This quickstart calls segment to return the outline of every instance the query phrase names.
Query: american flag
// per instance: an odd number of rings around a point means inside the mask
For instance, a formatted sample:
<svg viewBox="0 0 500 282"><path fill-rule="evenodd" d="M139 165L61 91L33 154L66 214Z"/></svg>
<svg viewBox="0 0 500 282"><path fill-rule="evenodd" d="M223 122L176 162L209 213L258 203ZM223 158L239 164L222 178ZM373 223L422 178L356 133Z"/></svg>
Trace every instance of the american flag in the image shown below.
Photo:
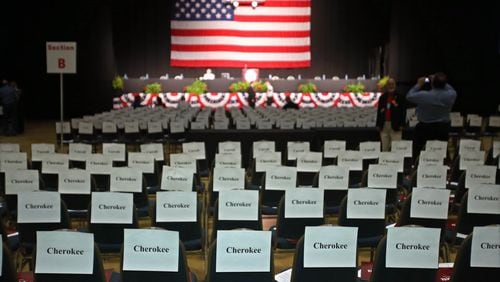
<svg viewBox="0 0 500 282"><path fill-rule="evenodd" d="M271 0L261 1L257 8L252 8L247 0L245 5L241 4L235 8L228 0L176 0L171 26L171 66L180 67L214 67L287 68L301 68L310 66L310 30L311 0Z"/></svg>

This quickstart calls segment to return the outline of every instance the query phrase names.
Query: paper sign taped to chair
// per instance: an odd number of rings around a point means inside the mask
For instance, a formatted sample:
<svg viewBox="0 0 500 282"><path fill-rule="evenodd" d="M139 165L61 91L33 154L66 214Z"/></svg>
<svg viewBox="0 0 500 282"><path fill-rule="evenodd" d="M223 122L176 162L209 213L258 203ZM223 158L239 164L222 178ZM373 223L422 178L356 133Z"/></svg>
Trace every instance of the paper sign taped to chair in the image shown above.
<svg viewBox="0 0 500 282"><path fill-rule="evenodd" d="M156 192L156 222L197 222L197 192L175 191L164 191L162 192Z"/></svg>
<svg viewBox="0 0 500 282"><path fill-rule="evenodd" d="M357 261L357 239L358 227L322 226L306 226L304 238L304 260L303 262L304 268L320 268L341 267L345 268L350 267L355 268Z"/></svg>
<svg viewBox="0 0 500 282"><path fill-rule="evenodd" d="M441 229L437 228L411 227L398 227L387 229L386 262L386 268L412 268L433 269L437 269L438 265L440 236Z"/></svg>
<svg viewBox="0 0 500 282"><path fill-rule="evenodd" d="M496 180L497 168L496 166L476 165L478 166L468 166L466 170L465 177L465 188L470 188L472 189L482 184L495 184Z"/></svg>
<svg viewBox="0 0 500 282"><path fill-rule="evenodd" d="M478 140L468 139L460 139L459 144L459 154L461 155L462 153L469 152L475 152L480 151L481 143L482 142Z"/></svg>
<svg viewBox="0 0 500 282"><path fill-rule="evenodd" d="M128 134L139 133L139 123L136 121L126 121L124 124L124 130L125 134Z"/></svg>
<svg viewBox="0 0 500 282"><path fill-rule="evenodd" d="M433 154L442 158L442 159L446 158L447 152L447 148L448 142L446 141L432 140L430 140L426 142L425 147L425 151L429 152Z"/></svg>
<svg viewBox="0 0 500 282"><path fill-rule="evenodd" d="M126 149L125 144L111 143L104 143L103 146L103 154L109 158L114 161L125 161L126 159Z"/></svg>
<svg viewBox="0 0 500 282"><path fill-rule="evenodd" d="M332 166L324 166L320 169L318 183L318 188L326 190L347 190L349 183L349 170L347 167L330 165Z"/></svg>
<svg viewBox="0 0 500 282"><path fill-rule="evenodd" d="M475 151L473 152L465 152L460 154L459 158L459 169L462 170L467 170L467 168L473 166L484 165L484 160L485 152L483 151Z"/></svg>
<svg viewBox="0 0 500 282"><path fill-rule="evenodd" d="M392 166L388 165L382 165L370 164L368 169L367 184L368 188L384 188L393 189L397 188L397 171Z"/></svg>
<svg viewBox="0 0 500 282"><path fill-rule="evenodd" d="M470 266L475 267L500 268L500 235L500 225L494 226L474 227L471 247L471 251Z"/></svg>
<svg viewBox="0 0 500 282"><path fill-rule="evenodd" d="M324 215L324 190L320 189L312 188L295 188L293 189L286 190L285 195L285 218L322 218Z"/></svg>
<svg viewBox="0 0 500 282"><path fill-rule="evenodd" d="M440 188L445 189L447 180L447 173L448 167L441 165L434 165L430 166L424 165L419 165L417 169L417 179L416 186L420 188Z"/></svg>
<svg viewBox="0 0 500 282"><path fill-rule="evenodd" d="M69 168L69 155L65 154L62 154L56 153L54 154L50 154L43 156L42 165L42 173L47 174L56 174L63 170L65 170Z"/></svg>
<svg viewBox="0 0 500 282"><path fill-rule="evenodd" d="M296 142L288 141L287 144L287 159L290 160L294 160L296 159L298 154L301 153L309 152L310 150L310 146L309 142Z"/></svg>
<svg viewBox="0 0 500 282"><path fill-rule="evenodd" d="M55 150L55 145L53 144L39 143L33 143L35 144L31 144L31 160L34 161L41 161L44 156L50 154L54 154Z"/></svg>
<svg viewBox="0 0 500 282"><path fill-rule="evenodd" d="M274 167L270 170L266 171L265 176L265 190L287 190L296 188L297 184L297 171L296 167L278 166L279 167Z"/></svg>
<svg viewBox="0 0 500 282"><path fill-rule="evenodd" d="M18 223L57 223L61 222L61 203L60 194L57 192L49 192L45 191L43 192L26 192L18 194L17 213L18 211L17 220Z"/></svg>
<svg viewBox="0 0 500 282"><path fill-rule="evenodd" d="M70 143L69 146L69 158L70 160L81 161L86 161L88 155L92 154L92 145L88 144L78 143Z"/></svg>
<svg viewBox="0 0 500 282"><path fill-rule="evenodd" d="M197 160L201 160L206 158L205 149L205 143L203 142L191 142L187 143L183 143L182 145L183 153L186 153L191 155Z"/></svg>
<svg viewBox="0 0 500 282"><path fill-rule="evenodd" d="M397 141L392 141L391 144L391 152L396 152L394 153L402 154L404 158L408 157L412 157L412 151L413 141L409 140L399 140Z"/></svg>
<svg viewBox="0 0 500 282"><path fill-rule="evenodd" d="M269 272L271 269L271 238L272 236L271 231L230 230L232 231L220 230L217 233L216 258L216 272Z"/></svg>
<svg viewBox="0 0 500 282"><path fill-rule="evenodd" d="M275 142L273 141L255 141L257 142L253 142L253 157L255 158L260 155L264 154L264 155L271 152L275 152Z"/></svg>
<svg viewBox="0 0 500 282"><path fill-rule="evenodd" d="M24 192L30 192L39 190L39 174L38 170L13 170L5 172L5 195L13 195Z"/></svg>
<svg viewBox="0 0 500 282"><path fill-rule="evenodd" d="M110 179L110 191L115 192L136 192L138 193L142 191L142 185L143 175L142 171L133 168L125 167L114 167L111 172Z"/></svg>
<svg viewBox="0 0 500 282"><path fill-rule="evenodd" d="M279 166L281 166L281 152L276 152L272 151L274 152L260 153L259 153L255 159L255 166L256 172L265 172L273 169Z"/></svg>
<svg viewBox="0 0 500 282"><path fill-rule="evenodd" d="M162 125L161 121L148 121L147 124L147 132L150 134L162 133L163 131Z"/></svg>
<svg viewBox="0 0 500 282"><path fill-rule="evenodd" d="M495 158L500 155L500 141L494 141L492 146L493 150L493 153L492 158ZM500 121L500 116L499 119ZM499 163L500 165L500 162Z"/></svg>
<svg viewBox="0 0 500 282"><path fill-rule="evenodd" d="M359 145L359 151L361 154L363 159L377 159L379 156L381 143L378 141L368 141L364 142L360 142Z"/></svg>
<svg viewBox="0 0 500 282"><path fill-rule="evenodd" d="M77 169L67 169L59 172L58 181L58 191L62 194L91 194L91 179L90 172L85 170Z"/></svg>
<svg viewBox="0 0 500 282"><path fill-rule="evenodd" d="M226 141L224 142L219 142L218 145L218 152L221 153L237 154L241 154L241 142L231 141Z"/></svg>
<svg viewBox="0 0 500 282"><path fill-rule="evenodd" d="M363 170L363 166L361 152L357 151L348 150L343 152L339 152L337 159L337 165L340 166L348 167L350 171L359 171Z"/></svg>
<svg viewBox="0 0 500 282"><path fill-rule="evenodd" d="M322 163L322 153L318 152L309 152L305 153L301 153L297 154L297 171L302 172L317 172L320 170Z"/></svg>
<svg viewBox="0 0 500 282"><path fill-rule="evenodd" d="M419 156L418 159L418 166L419 168L423 166L440 166L444 164L444 157L440 155L430 151L421 151Z"/></svg>
<svg viewBox="0 0 500 282"><path fill-rule="evenodd" d="M163 166L162 172L161 185L161 190L172 190L190 192L193 188L193 181L194 175L191 169L187 168L169 167L171 166Z"/></svg>
<svg viewBox="0 0 500 282"><path fill-rule="evenodd" d="M143 173L147 173L151 174L155 172L155 163L153 155L147 154L148 153L129 152L128 155L128 166L129 168L133 168L142 172Z"/></svg>
<svg viewBox="0 0 500 282"><path fill-rule="evenodd" d="M391 152L380 152L379 155L378 164L383 165L388 165L394 167L397 171L402 173L404 168L404 158L403 154L399 153Z"/></svg>
<svg viewBox="0 0 500 282"><path fill-rule="evenodd" d="M24 170L28 169L27 158L27 153L23 152L17 152L15 153L1 153L0 156L0 172L5 172L8 170L20 170L18 169Z"/></svg>
<svg viewBox="0 0 500 282"><path fill-rule="evenodd" d="M385 218L385 209L386 195L387 191L384 189L378 189L361 188L357 189L348 189L347 200L347 218L350 219L381 219Z"/></svg>
<svg viewBox="0 0 500 282"><path fill-rule="evenodd" d="M13 153L20 152L20 144L14 143L0 143L0 153Z"/></svg>
<svg viewBox="0 0 500 282"><path fill-rule="evenodd" d="M246 221L258 221L259 199L259 191L255 190L232 190L230 191L220 191L218 201L218 219L221 220Z"/></svg>
<svg viewBox="0 0 500 282"><path fill-rule="evenodd" d="M245 170L242 168L225 168L215 167L213 174L213 191L217 191L239 189L245 189Z"/></svg>
<svg viewBox="0 0 500 282"><path fill-rule="evenodd" d="M116 223L131 224L133 219L133 194L129 193L100 192L99 192L93 192L91 196L91 223Z"/></svg>
<svg viewBox="0 0 500 282"><path fill-rule="evenodd" d="M450 190L444 189L420 188L413 188L412 192L411 201L411 205L410 218L446 219L448 218L448 208L449 204Z"/></svg>
<svg viewBox="0 0 500 282"><path fill-rule="evenodd" d="M474 214L500 214L500 189L499 185L481 185L481 186L468 190L467 212Z"/></svg>
<svg viewBox="0 0 500 282"><path fill-rule="evenodd" d="M122 269L125 271L154 271L175 272L179 271L179 233L175 231L140 229L124 229L123 258L123 264Z"/></svg>
<svg viewBox="0 0 500 282"><path fill-rule="evenodd" d="M111 173L113 163L111 158L107 155L101 154L92 154L87 156L86 165L86 167L85 165L86 170L92 174L101 175L110 175Z"/></svg>
<svg viewBox="0 0 500 282"><path fill-rule="evenodd" d="M324 158L337 158L339 152L345 151L346 149L346 141L340 140L325 140L324 145Z"/></svg>
<svg viewBox="0 0 500 282"><path fill-rule="evenodd" d="M159 143L151 143L149 144L141 144L140 147L141 153L152 155L155 161L163 161L164 159L164 157L163 144Z"/></svg>
<svg viewBox="0 0 500 282"><path fill-rule="evenodd" d="M240 153L219 153L215 155L215 167L238 168L241 168L241 160L242 158Z"/></svg>
<svg viewBox="0 0 500 282"><path fill-rule="evenodd" d="M196 173L197 171L197 167L196 160L193 155L186 153L181 153L179 154L170 154L170 165L171 167L184 168L189 169L192 173Z"/></svg>
<svg viewBox="0 0 500 282"><path fill-rule="evenodd" d="M56 274L92 274L94 263L94 236L90 233L86 233L66 231L37 231L36 260L35 273Z"/></svg>
<svg viewBox="0 0 500 282"><path fill-rule="evenodd" d="M93 134L93 123L91 122L80 121L78 124L78 133L80 134L89 135Z"/></svg>
<svg viewBox="0 0 500 282"><path fill-rule="evenodd" d="M117 126L115 122L105 121L103 121L102 124L102 133L107 134L113 134L117 133Z"/></svg>

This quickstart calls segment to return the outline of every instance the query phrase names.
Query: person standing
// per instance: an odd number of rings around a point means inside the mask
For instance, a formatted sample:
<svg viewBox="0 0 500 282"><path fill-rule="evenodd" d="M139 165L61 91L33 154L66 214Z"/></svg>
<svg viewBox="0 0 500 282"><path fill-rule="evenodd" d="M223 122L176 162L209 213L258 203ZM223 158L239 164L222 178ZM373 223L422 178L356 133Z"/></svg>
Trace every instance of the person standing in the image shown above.
<svg viewBox="0 0 500 282"><path fill-rule="evenodd" d="M417 84L409 91L406 97L407 101L415 104L418 123L415 127L415 138L413 144L414 156L419 155L427 140L435 140L448 141L448 136L450 129L450 113L455 102L457 95L455 89L447 83L447 76L443 73L438 73L429 77L422 77L417 80ZM431 90L423 90L430 84Z"/></svg>
<svg viewBox="0 0 500 282"><path fill-rule="evenodd" d="M2 79L2 85L0 88L0 98L1 104L3 108L3 117L4 135L17 135L17 96L16 89L10 85L6 79Z"/></svg>
<svg viewBox="0 0 500 282"><path fill-rule="evenodd" d="M393 78L389 78L385 87L385 91L380 97L378 102L377 121L376 125L380 133L380 138L382 146L382 151L390 151L391 141L401 140L402 136L402 130L406 120L406 98L396 90L396 82Z"/></svg>

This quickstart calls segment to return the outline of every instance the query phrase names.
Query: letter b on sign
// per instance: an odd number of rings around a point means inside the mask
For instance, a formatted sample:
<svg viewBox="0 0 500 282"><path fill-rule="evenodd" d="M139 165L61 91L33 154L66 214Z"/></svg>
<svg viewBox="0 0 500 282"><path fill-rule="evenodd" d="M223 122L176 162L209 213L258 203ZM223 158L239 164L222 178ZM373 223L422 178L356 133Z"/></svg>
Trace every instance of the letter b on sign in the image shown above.
<svg viewBox="0 0 500 282"><path fill-rule="evenodd" d="M66 67L65 59L63 58L58 58L58 68L63 69Z"/></svg>

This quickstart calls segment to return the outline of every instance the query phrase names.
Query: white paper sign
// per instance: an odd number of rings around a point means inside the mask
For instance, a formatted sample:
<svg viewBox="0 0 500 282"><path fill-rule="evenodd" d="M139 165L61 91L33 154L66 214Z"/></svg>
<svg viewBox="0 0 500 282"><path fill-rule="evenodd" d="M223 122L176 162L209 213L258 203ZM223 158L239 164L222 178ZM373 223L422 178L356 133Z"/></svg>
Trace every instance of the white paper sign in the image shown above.
<svg viewBox="0 0 500 282"><path fill-rule="evenodd" d="M304 172L317 172L321 169L322 161L322 153L318 152L309 152L305 153L301 153L297 154L297 171Z"/></svg>
<svg viewBox="0 0 500 282"><path fill-rule="evenodd" d="M410 217L413 218L447 219L448 217L448 210L449 202L450 190L444 189L418 188L413 188L412 192L411 201L411 206Z"/></svg>
<svg viewBox="0 0 500 282"><path fill-rule="evenodd" d="M147 124L147 129L148 133L152 134L157 133L162 133L163 130L161 121L149 121Z"/></svg>
<svg viewBox="0 0 500 282"><path fill-rule="evenodd" d="M470 127L481 127L482 125L482 117L478 116L480 115L473 114L469 114L468 116L467 114L467 120L469 124Z"/></svg>
<svg viewBox="0 0 500 282"><path fill-rule="evenodd" d="M259 129L272 129L273 125L271 121L265 120L260 120L256 122L258 130Z"/></svg>
<svg viewBox="0 0 500 282"><path fill-rule="evenodd" d="M215 167L220 167L237 168L241 168L241 154L237 153L224 153L220 154L220 153L215 155Z"/></svg>
<svg viewBox="0 0 500 282"><path fill-rule="evenodd" d="M35 273L77 274L92 274L94 263L94 235L90 233L75 232L67 231L37 231L36 260Z"/></svg>
<svg viewBox="0 0 500 282"><path fill-rule="evenodd" d="M109 134L117 133L117 127L116 123L107 121L103 121L102 126L102 133Z"/></svg>
<svg viewBox="0 0 500 282"><path fill-rule="evenodd" d="M90 194L91 190L91 179L90 172L88 171L77 169L67 169L59 172L58 181L58 189L61 194Z"/></svg>
<svg viewBox="0 0 500 282"><path fill-rule="evenodd" d="M69 155L65 154L48 154L43 157L42 164L42 173L47 174L56 174L61 171L69 168Z"/></svg>
<svg viewBox="0 0 500 282"><path fill-rule="evenodd" d="M481 141L477 140L469 139L461 139L459 142L459 154L461 155L462 153L469 152L475 152L480 151Z"/></svg>
<svg viewBox="0 0 500 282"><path fill-rule="evenodd" d="M197 218L197 196L196 192L170 191L156 192L156 222L196 222Z"/></svg>
<svg viewBox="0 0 500 282"><path fill-rule="evenodd" d="M163 166L161 184L161 190L174 190L188 192L192 191L193 184L193 180L194 176L192 170L188 168L179 168L175 167Z"/></svg>
<svg viewBox="0 0 500 282"><path fill-rule="evenodd" d="M190 129L193 130L204 130L205 128L205 123L202 121L194 121L190 123Z"/></svg>
<svg viewBox="0 0 500 282"><path fill-rule="evenodd" d="M126 134L139 133L139 123L136 121L128 121L124 123L124 131Z"/></svg>
<svg viewBox="0 0 500 282"><path fill-rule="evenodd" d="M97 175L105 174L109 175L111 173L112 167L112 161L109 155L99 154L92 154L87 157L86 166L86 170L90 172L92 174L99 174Z"/></svg>
<svg viewBox="0 0 500 282"><path fill-rule="evenodd" d="M13 153L20 152L20 145L16 143L0 143L0 153Z"/></svg>
<svg viewBox="0 0 500 282"><path fill-rule="evenodd" d="M467 170L468 167L473 166L484 165L484 160L485 152L483 151L467 151L469 152L464 152L460 154L460 158L459 169L462 170Z"/></svg>
<svg viewBox="0 0 500 282"><path fill-rule="evenodd" d="M310 150L310 146L309 142L292 142L288 141L287 144L287 154L288 160L294 160L296 159L298 154L301 153L309 152Z"/></svg>
<svg viewBox="0 0 500 282"><path fill-rule="evenodd" d="M112 169L110 177L110 191L117 192L142 192L142 181L143 175L141 171L137 169L125 167L116 167Z"/></svg>
<svg viewBox="0 0 500 282"><path fill-rule="evenodd" d="M440 234L441 230L437 228L407 227L387 228L386 268L411 268L434 269L438 268Z"/></svg>
<svg viewBox="0 0 500 282"><path fill-rule="evenodd" d="M218 219L221 220L244 221L258 221L259 197L259 191L253 190L233 190L231 191L222 191L219 193L218 204Z"/></svg>
<svg viewBox="0 0 500 282"><path fill-rule="evenodd" d="M132 152L128 152L128 167L133 168L140 171L144 173L154 173L155 168L155 164L153 155L145 153Z"/></svg>
<svg viewBox="0 0 500 282"><path fill-rule="evenodd" d="M295 188L286 190L285 195L285 218L322 218L324 215L324 190L320 189L310 188Z"/></svg>
<svg viewBox="0 0 500 282"><path fill-rule="evenodd" d="M203 142L190 142L188 143L184 143L182 144L183 152L191 155L197 160L202 160L206 158L205 153L205 143Z"/></svg>
<svg viewBox="0 0 500 282"><path fill-rule="evenodd" d="M258 155L265 154L272 152L275 152L275 142L273 141L255 141L257 142L253 142L253 156L255 159Z"/></svg>
<svg viewBox="0 0 500 282"><path fill-rule="evenodd" d="M379 165L369 164L367 183L368 187L373 188L388 188L393 189L397 188L397 171L392 166L388 165Z"/></svg>
<svg viewBox="0 0 500 282"><path fill-rule="evenodd" d="M81 134L85 134L89 135L93 134L93 123L91 122L80 121L78 124L78 133Z"/></svg>
<svg viewBox="0 0 500 282"><path fill-rule="evenodd" d="M369 141L365 142L360 142L359 145L359 151L361 154L363 159L377 159L379 156L381 143L378 141L374 142L372 141Z"/></svg>
<svg viewBox="0 0 500 282"><path fill-rule="evenodd" d="M179 263L179 233L175 231L144 229L124 229L123 258L123 264L122 269L125 271L154 271L177 272Z"/></svg>
<svg viewBox="0 0 500 282"><path fill-rule="evenodd" d="M49 154L53 154L55 151L55 145L53 144L39 143L35 143L31 145L31 160L34 161L41 161L43 157Z"/></svg>
<svg viewBox="0 0 500 282"><path fill-rule="evenodd" d="M218 145L218 152L221 153L237 154L241 154L241 143L239 142L231 141L228 141L224 142L219 142Z"/></svg>
<svg viewBox="0 0 500 282"><path fill-rule="evenodd" d="M493 144L493 153L492 157L494 158L500 155L500 141L494 141Z"/></svg>
<svg viewBox="0 0 500 282"><path fill-rule="evenodd" d="M318 183L318 188L326 190L347 190L349 182L349 170L347 167L337 166L332 165L330 166L324 166L320 169Z"/></svg>
<svg viewBox="0 0 500 282"><path fill-rule="evenodd" d="M160 143L152 143L150 144L141 144L140 147L141 153L148 154L152 155L155 161L163 161L164 159L163 145Z"/></svg>
<svg viewBox="0 0 500 282"><path fill-rule="evenodd" d="M77 42L46 42L46 51L47 69L47 73L76 73L76 58Z"/></svg>
<svg viewBox="0 0 500 282"><path fill-rule="evenodd" d="M467 212L475 214L500 214L500 189L498 186L494 185L489 186L485 185L486 186L478 187L473 189L469 189L468 193Z"/></svg>
<svg viewBox="0 0 500 282"><path fill-rule="evenodd" d="M346 149L346 141L336 140L326 140L324 143L324 158L337 158L339 152L345 151Z"/></svg>
<svg viewBox="0 0 500 282"><path fill-rule="evenodd" d="M5 195L12 195L17 194L23 192L30 192L39 190L39 174L38 170L13 170L5 173Z"/></svg>
<svg viewBox="0 0 500 282"><path fill-rule="evenodd" d="M27 159L27 153L23 152L15 152L13 153L1 153L0 156L0 172L5 172L9 170L25 170L28 168Z"/></svg>
<svg viewBox="0 0 500 282"><path fill-rule="evenodd" d="M246 120L237 120L236 123L236 128L237 130L241 130L250 129L251 127L250 121L245 119Z"/></svg>
<svg viewBox="0 0 500 282"><path fill-rule="evenodd" d="M357 239L358 227L324 226L306 226L304 238L304 259L303 264L305 268L347 267L356 267L357 259Z"/></svg>
<svg viewBox="0 0 500 282"><path fill-rule="evenodd" d="M418 159L418 167L425 166L439 166L443 165L444 161L444 157L440 153L436 154L435 152L431 151L421 151L419 156Z"/></svg>
<svg viewBox="0 0 500 282"><path fill-rule="evenodd" d="M365 219L381 219L385 218L386 189L377 189L359 188L357 189L348 189L347 206L347 218L352 219L360 218Z"/></svg>
<svg viewBox="0 0 500 282"><path fill-rule="evenodd" d="M424 188L422 187L433 188L446 188L447 176L447 171L448 167L443 165L435 165L429 166L423 165L419 165L417 169L417 187Z"/></svg>
<svg viewBox="0 0 500 282"><path fill-rule="evenodd" d="M216 272L268 272L271 268L271 231L229 230L217 230L216 261Z"/></svg>
<svg viewBox="0 0 500 282"><path fill-rule="evenodd" d="M245 189L245 170L242 168L229 168L215 167L213 175L213 190L216 191L228 190L239 189Z"/></svg>
<svg viewBox="0 0 500 282"><path fill-rule="evenodd" d="M88 155L92 154L92 147L90 144L74 143L70 143L69 146L69 158L70 160L81 161L86 161L88 157Z"/></svg>
<svg viewBox="0 0 500 282"><path fill-rule="evenodd" d="M17 206L18 216L18 223L59 223L61 220L61 203L60 194L57 192L49 192L46 191L42 192L29 192L19 193Z"/></svg>
<svg viewBox="0 0 500 282"><path fill-rule="evenodd" d="M265 190L285 190L292 189L296 188L297 184L297 169L294 167L278 166L280 167L274 167L270 170L266 171L265 177Z"/></svg>
<svg viewBox="0 0 500 282"><path fill-rule="evenodd" d="M463 127L464 120L463 119L463 118L459 112L451 112L450 115L451 127Z"/></svg>
<svg viewBox="0 0 500 282"><path fill-rule="evenodd" d="M337 159L337 165L340 166L348 167L350 171L361 171L363 168L361 152L357 151L348 150L343 152L339 152Z"/></svg>
<svg viewBox="0 0 500 282"><path fill-rule="evenodd" d="M474 227L473 231L473 235L471 245L471 250L470 267L477 267L500 268L500 248L497 246L500 246L500 226L494 226Z"/></svg>
<svg viewBox="0 0 500 282"><path fill-rule="evenodd" d="M399 140L397 141L392 141L391 144L391 152L393 152L404 155L402 156L404 157L412 157L412 146L413 142L409 140Z"/></svg>
<svg viewBox="0 0 500 282"><path fill-rule="evenodd" d="M91 223L95 223L99 224L104 223L116 223L131 224L133 219L133 194L129 193L98 192L92 192L91 199Z"/></svg>
<svg viewBox="0 0 500 282"><path fill-rule="evenodd" d="M442 160L443 159L446 158L447 152L447 142L445 141L433 140L429 140L428 142L427 140L425 147L425 151L433 153L436 157L440 156Z"/></svg>
<svg viewBox="0 0 500 282"><path fill-rule="evenodd" d="M268 152L266 153L259 153L256 158L256 172L263 172L271 170L278 166L281 166L281 152Z"/></svg>
<svg viewBox="0 0 500 282"><path fill-rule="evenodd" d="M468 166L465 173L465 188L472 188L476 187L481 184L495 184L496 179L497 167L495 166L477 165L479 166Z"/></svg>
<svg viewBox="0 0 500 282"><path fill-rule="evenodd" d="M114 161L125 161L126 153L126 148L125 144L113 143L104 143L103 146L103 155L107 156L109 158Z"/></svg>
<svg viewBox="0 0 500 282"><path fill-rule="evenodd" d="M196 160L193 155L186 153L182 153L180 154L170 154L170 165L171 167L184 168L189 169L192 173L196 173L197 171L197 167Z"/></svg>
<svg viewBox="0 0 500 282"><path fill-rule="evenodd" d="M378 163L378 164L383 165L389 165L393 167L394 168L396 168L397 172L403 172L404 164L404 155L400 153L390 152L380 152Z"/></svg>
<svg viewBox="0 0 500 282"><path fill-rule="evenodd" d="M71 133L71 127L70 122L63 122L62 131L61 128L61 122L57 122L55 123L56 129L56 134L66 134Z"/></svg>
<svg viewBox="0 0 500 282"><path fill-rule="evenodd" d="M500 116L490 116L488 121L488 125L491 127L495 127L496 128L500 127Z"/></svg>

